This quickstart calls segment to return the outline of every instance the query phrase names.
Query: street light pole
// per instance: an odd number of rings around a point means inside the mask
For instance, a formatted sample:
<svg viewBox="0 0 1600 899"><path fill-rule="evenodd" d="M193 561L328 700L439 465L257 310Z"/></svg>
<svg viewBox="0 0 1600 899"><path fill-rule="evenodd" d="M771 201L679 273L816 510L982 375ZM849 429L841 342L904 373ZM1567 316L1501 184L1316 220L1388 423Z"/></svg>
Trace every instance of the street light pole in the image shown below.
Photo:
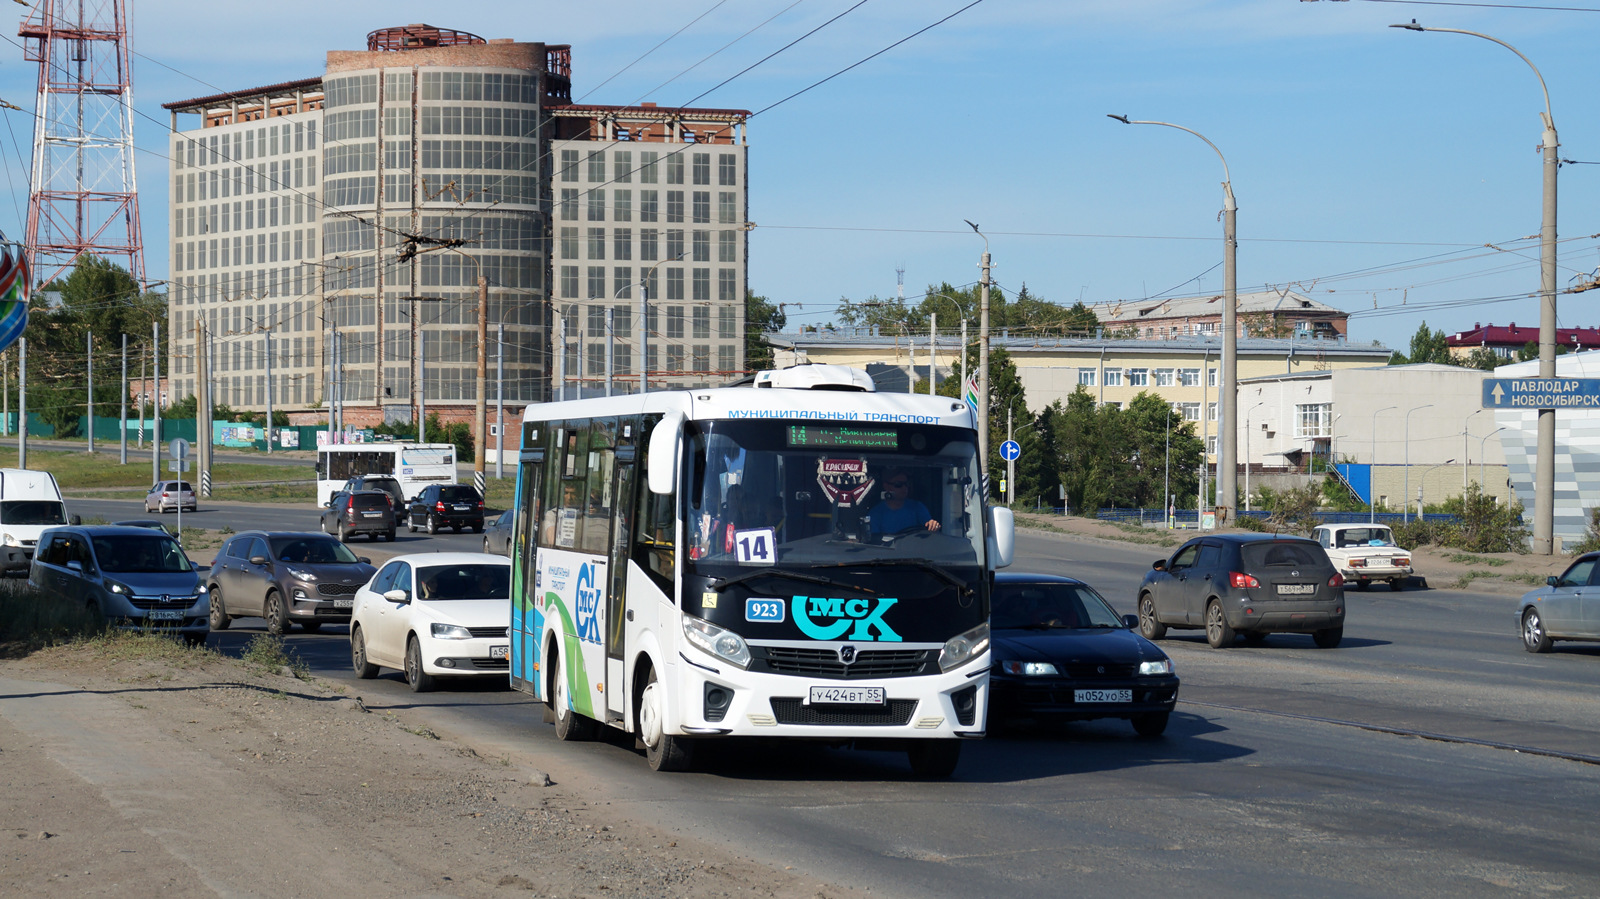
<svg viewBox="0 0 1600 899"><path fill-rule="evenodd" d="M1532 69L1541 86L1546 107L1542 113L1542 153L1543 159L1540 282L1539 378L1556 377L1556 329L1557 325L1556 276L1558 137L1553 120L1548 88L1538 68L1512 45L1488 35L1468 30L1425 27L1413 20L1409 23L1389 26L1412 31L1462 34L1489 40L1511 51ZM1555 418L1554 408L1540 408L1538 412L1535 481L1535 502L1532 553L1550 556L1555 550L1553 535Z"/></svg>
<svg viewBox="0 0 1600 899"><path fill-rule="evenodd" d="M1425 505L1424 500L1424 495L1426 480L1428 474L1440 467L1454 463L1454 459L1449 459L1442 463L1437 464L1425 470L1420 482L1417 494L1417 498L1418 516L1419 522L1423 520Z"/></svg>
<svg viewBox="0 0 1600 899"><path fill-rule="evenodd" d="M1464 422L1463 437L1463 496L1468 486L1470 457L1469 447L1470 423L1472 417L1486 410L1478 409L1468 415Z"/></svg>
<svg viewBox="0 0 1600 899"><path fill-rule="evenodd" d="M1372 453L1369 465L1369 524L1375 523L1376 483L1376 421L1377 415L1384 411L1398 409L1397 405L1375 410L1373 414L1372 433Z"/></svg>
<svg viewBox="0 0 1600 899"><path fill-rule="evenodd" d="M1237 207L1231 184L1231 177L1226 160L1218 147L1202 134L1187 127L1160 121L1131 120L1125 115L1107 116L1128 125L1157 125L1174 128L1192 134L1206 143L1218 156L1224 168L1224 201L1223 212L1225 251L1224 262L1224 290L1222 350L1221 419L1219 424L1218 481L1218 503L1221 509L1219 525L1232 524L1237 512L1237 324L1236 318L1237 308Z"/></svg>
<svg viewBox="0 0 1600 899"><path fill-rule="evenodd" d="M1500 427L1486 435L1480 440L1480 490L1486 490L1485 477L1485 463L1486 443L1488 438L1506 429L1505 427Z"/></svg>
<svg viewBox="0 0 1600 899"><path fill-rule="evenodd" d="M1259 402L1248 411L1245 418L1246 430L1245 445L1246 449L1244 461L1245 481L1244 495L1246 511L1252 511L1250 483L1250 470L1251 454L1250 449L1251 419L1254 409L1264 405L1264 402Z"/></svg>
<svg viewBox="0 0 1600 899"><path fill-rule="evenodd" d="M1405 438L1404 487L1403 497L1409 497L1409 417L1414 412L1433 407L1434 404L1425 404L1408 410L1405 416ZM1403 523L1407 523L1409 519L1409 502L1403 504Z"/></svg>
<svg viewBox="0 0 1600 899"><path fill-rule="evenodd" d="M649 286L650 278L659 267L669 261L681 261L685 254L681 253L676 256L662 259L650 267L640 281L641 291L639 305L640 322L639 329L639 391L641 395L648 392L648 373L647 356L649 324L648 320Z"/></svg>
<svg viewBox="0 0 1600 899"><path fill-rule="evenodd" d="M978 393L980 471L987 497L987 480L989 433L989 355L991 260L988 240L975 223L965 221L984 240L985 249L981 259L981 276Z"/></svg>

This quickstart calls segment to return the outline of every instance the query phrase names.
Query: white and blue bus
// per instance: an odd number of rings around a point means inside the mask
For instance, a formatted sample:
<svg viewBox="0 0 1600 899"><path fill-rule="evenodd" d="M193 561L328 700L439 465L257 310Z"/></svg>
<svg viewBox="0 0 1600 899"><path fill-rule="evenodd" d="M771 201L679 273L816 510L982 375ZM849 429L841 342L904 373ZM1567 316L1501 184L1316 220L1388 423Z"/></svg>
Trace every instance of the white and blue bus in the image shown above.
<svg viewBox="0 0 1600 899"><path fill-rule="evenodd" d="M457 484L456 451L454 444L377 443L324 444L317 449L317 505L322 507L344 486L349 478L366 475L388 475L397 479L408 500L432 483Z"/></svg>
<svg viewBox="0 0 1600 899"><path fill-rule="evenodd" d="M687 768L699 740L745 737L788 737L905 751L919 776L945 776L956 767L961 741L984 736L988 684L990 587L993 569L1010 564L1014 525L1009 509L988 507L982 494L975 416L963 401L875 391L864 371L818 364L759 374L753 386L666 392L533 405L524 412L515 509L510 679L513 687L541 698L561 740L588 738L602 725L638 735L652 769Z"/></svg>

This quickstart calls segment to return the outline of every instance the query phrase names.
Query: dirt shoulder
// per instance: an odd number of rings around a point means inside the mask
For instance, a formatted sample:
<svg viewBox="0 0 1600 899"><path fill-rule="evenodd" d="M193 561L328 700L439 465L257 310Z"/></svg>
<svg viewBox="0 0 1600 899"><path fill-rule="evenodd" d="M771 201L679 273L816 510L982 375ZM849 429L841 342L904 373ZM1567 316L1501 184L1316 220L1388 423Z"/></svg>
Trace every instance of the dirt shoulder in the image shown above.
<svg viewBox="0 0 1600 899"><path fill-rule="evenodd" d="M570 776L532 754L488 757L431 731L405 710L366 704L330 682L272 672L201 649L130 653L102 641L45 650L0 663L0 815L13 836L0 858L0 877L8 895L319 896L345 895L758 896L798 899L863 895L735 856L725 849L620 818L576 771Z"/></svg>
<svg viewBox="0 0 1600 899"><path fill-rule="evenodd" d="M1412 548L1414 570L1432 591L1448 591L1469 587L1475 591L1517 596L1544 584L1547 575L1562 573L1573 557L1562 555L1544 557L1527 554L1503 553L1469 553L1432 545ZM1194 530L1171 530L1076 517L1017 513L1018 528L1072 535L1076 539L1142 544L1151 547L1153 560L1196 535ZM1247 533L1242 529L1228 529L1224 532ZM1373 589L1385 590L1389 588L1381 586Z"/></svg>

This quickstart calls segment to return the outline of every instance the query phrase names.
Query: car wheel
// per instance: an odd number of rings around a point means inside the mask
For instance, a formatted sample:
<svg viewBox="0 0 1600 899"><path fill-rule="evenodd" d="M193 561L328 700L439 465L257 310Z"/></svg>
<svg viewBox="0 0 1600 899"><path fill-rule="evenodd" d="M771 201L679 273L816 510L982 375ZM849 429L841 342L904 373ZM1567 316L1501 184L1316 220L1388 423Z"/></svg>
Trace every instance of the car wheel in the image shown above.
<svg viewBox="0 0 1600 899"><path fill-rule="evenodd" d="M218 586L212 585L209 590L210 611L208 620L210 629L214 631L227 630L232 620L228 615L224 604L222 592Z"/></svg>
<svg viewBox="0 0 1600 899"><path fill-rule="evenodd" d="M323 622L312 620L314 621L304 621L299 624L307 633L319 633Z"/></svg>
<svg viewBox="0 0 1600 899"><path fill-rule="evenodd" d="M1313 633L1313 639L1316 646L1325 649L1330 649L1338 647L1342 641L1343 625L1337 627L1318 630Z"/></svg>
<svg viewBox="0 0 1600 899"><path fill-rule="evenodd" d="M379 668L368 661L365 645L364 634L359 626L353 626L351 633L351 647L352 667L357 677L361 679L373 679L379 672Z"/></svg>
<svg viewBox="0 0 1600 899"><path fill-rule="evenodd" d="M1154 606L1153 595L1146 593L1141 595L1138 606L1139 628L1141 635L1150 640L1158 640L1164 637L1167 629L1157 618Z"/></svg>
<svg viewBox="0 0 1600 899"><path fill-rule="evenodd" d="M584 741L592 739L596 733L595 722L571 708L571 699L565 670L558 650L551 656L550 706L557 738L563 741Z"/></svg>
<svg viewBox="0 0 1600 899"><path fill-rule="evenodd" d="M920 778L946 778L952 775L959 761L961 746L960 741L955 739L916 740L906 751L913 774Z"/></svg>
<svg viewBox="0 0 1600 899"><path fill-rule="evenodd" d="M405 660L405 674L407 682L413 692L421 693L431 691L434 687L434 677L424 672L419 642L413 635L408 642Z"/></svg>
<svg viewBox="0 0 1600 899"><path fill-rule="evenodd" d="M664 733L662 725L663 717L664 690L660 686L652 669L647 684L640 696L639 719L639 740L645 744L647 762L653 771L686 771L692 766L694 746L685 738Z"/></svg>
<svg viewBox="0 0 1600 899"><path fill-rule="evenodd" d="M434 515L430 514L427 518L426 527L427 533L431 535L435 535L438 533L439 527L437 520Z"/></svg>
<svg viewBox="0 0 1600 899"><path fill-rule="evenodd" d="M337 537L340 542L348 542L349 538L349 533L345 526L342 523L337 526Z"/></svg>
<svg viewBox="0 0 1600 899"><path fill-rule="evenodd" d="M485 537L482 543L482 549L483 553L487 554L491 553L489 541L487 537Z"/></svg>
<svg viewBox="0 0 1600 899"><path fill-rule="evenodd" d="M1207 641L1214 648L1224 648L1234 643L1235 631L1228 623L1220 601L1213 599L1207 606L1205 622Z"/></svg>
<svg viewBox="0 0 1600 899"><path fill-rule="evenodd" d="M281 636L287 632L289 625L287 610L281 595L276 589L267 594L264 605L264 615L267 632L272 635Z"/></svg>
<svg viewBox="0 0 1600 899"><path fill-rule="evenodd" d="M396 529L391 529L386 532L385 537L386 542L394 543L396 539Z"/></svg>
<svg viewBox="0 0 1600 899"><path fill-rule="evenodd" d="M412 521L408 519L407 524L408 532L413 533L417 532L417 527Z"/></svg>
<svg viewBox="0 0 1600 899"><path fill-rule="evenodd" d="M1391 580L1388 582L1391 590L1395 592L1401 592L1404 587L1404 583L1403 579L1396 578Z"/></svg>
<svg viewBox="0 0 1600 899"><path fill-rule="evenodd" d="M1167 727L1170 715L1169 711L1136 715L1131 720L1131 724L1138 735L1148 738L1160 737Z"/></svg>
<svg viewBox="0 0 1600 899"><path fill-rule="evenodd" d="M1531 653L1544 653L1550 651L1554 642L1543 626L1542 617L1537 609L1531 608L1524 613L1522 624L1522 636L1525 649Z"/></svg>

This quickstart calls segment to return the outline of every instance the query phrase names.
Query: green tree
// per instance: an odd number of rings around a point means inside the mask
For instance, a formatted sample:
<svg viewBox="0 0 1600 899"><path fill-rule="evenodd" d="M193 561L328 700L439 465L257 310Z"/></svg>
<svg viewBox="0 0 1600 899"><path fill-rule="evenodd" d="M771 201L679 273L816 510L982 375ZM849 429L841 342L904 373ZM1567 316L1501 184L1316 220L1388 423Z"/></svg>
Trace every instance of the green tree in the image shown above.
<svg viewBox="0 0 1600 899"><path fill-rule="evenodd" d="M1480 346L1473 349L1466 360L1466 366L1486 371L1492 371L1500 365L1505 364L1509 361L1498 355L1491 349L1485 346Z"/></svg>
<svg viewBox="0 0 1600 899"><path fill-rule="evenodd" d="M114 414L120 399L120 366L115 362L121 351L121 334L128 334L131 359L150 349L152 323L161 325L161 345L157 349L166 363L165 295L140 293L139 286L125 270L103 258L84 254L65 278L56 280L33 292L25 337L28 341L28 407L54 428L57 436L70 437L80 433L80 417L86 414L88 378L87 335L95 334L95 362L94 372L96 415Z"/></svg>
<svg viewBox="0 0 1600 899"><path fill-rule="evenodd" d="M764 332L779 332L786 324L786 316L780 304L773 304L766 298L747 291L745 335L746 368L754 372L772 368L774 364L772 348L766 343L762 336Z"/></svg>
<svg viewBox="0 0 1600 899"><path fill-rule="evenodd" d="M1433 363L1451 365L1457 364L1451 355L1445 334L1440 330L1430 330L1424 320L1410 342L1410 352L1408 356L1402 356L1398 353L1391 357L1390 364L1410 364Z"/></svg>

